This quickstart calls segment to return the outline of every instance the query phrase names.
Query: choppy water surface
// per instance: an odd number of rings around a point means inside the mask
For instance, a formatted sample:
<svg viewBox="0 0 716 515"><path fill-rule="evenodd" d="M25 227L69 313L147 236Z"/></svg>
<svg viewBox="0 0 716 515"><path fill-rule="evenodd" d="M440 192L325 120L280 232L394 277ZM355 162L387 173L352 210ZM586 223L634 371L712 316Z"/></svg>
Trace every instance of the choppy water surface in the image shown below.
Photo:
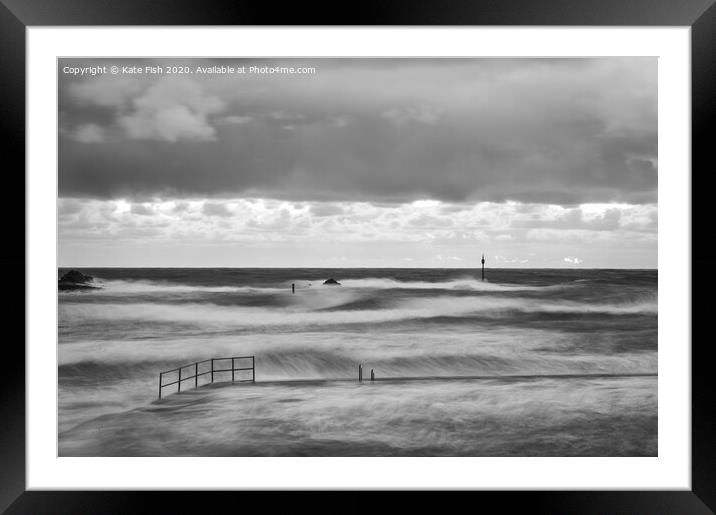
<svg viewBox="0 0 716 515"><path fill-rule="evenodd" d="M59 293L59 455L301 455L453 455L494 456L657 455L657 271L612 270L488 270L489 281L481 282L476 270L391 269L81 269L102 284L102 290ZM256 384L206 386L172 395L156 403L158 372L210 357L256 355ZM379 381L356 384L358 363L363 363L366 377L373 368ZM342 287L321 285L330 276L342 282Z"/></svg>

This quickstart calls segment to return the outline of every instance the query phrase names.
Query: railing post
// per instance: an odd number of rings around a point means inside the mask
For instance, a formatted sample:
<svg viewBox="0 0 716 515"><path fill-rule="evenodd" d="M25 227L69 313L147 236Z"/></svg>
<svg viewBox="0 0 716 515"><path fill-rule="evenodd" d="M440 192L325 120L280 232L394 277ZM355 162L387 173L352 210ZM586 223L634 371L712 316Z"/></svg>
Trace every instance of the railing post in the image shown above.
<svg viewBox="0 0 716 515"><path fill-rule="evenodd" d="M176 391L180 392L181 390L181 380L182 374L182 370L181 366L178 370L178 380L177 384L178 386L178 390Z"/></svg>
<svg viewBox="0 0 716 515"><path fill-rule="evenodd" d="M164 373L160 372L159 377L159 400L161 400L162 388L162 380L163 374Z"/></svg>
<svg viewBox="0 0 716 515"><path fill-rule="evenodd" d="M235 366L234 362L235 358L233 357L231 358L232 374L232 383L234 383L235 377L235 371L234 373Z"/></svg>
<svg viewBox="0 0 716 515"><path fill-rule="evenodd" d="M198 362L196 362L195 365L195 388L198 388Z"/></svg>
<svg viewBox="0 0 716 515"><path fill-rule="evenodd" d="M214 379L214 360L212 357L211 362L211 382L213 385Z"/></svg>
<svg viewBox="0 0 716 515"><path fill-rule="evenodd" d="M255 383L255 356L252 356L252 382Z"/></svg>

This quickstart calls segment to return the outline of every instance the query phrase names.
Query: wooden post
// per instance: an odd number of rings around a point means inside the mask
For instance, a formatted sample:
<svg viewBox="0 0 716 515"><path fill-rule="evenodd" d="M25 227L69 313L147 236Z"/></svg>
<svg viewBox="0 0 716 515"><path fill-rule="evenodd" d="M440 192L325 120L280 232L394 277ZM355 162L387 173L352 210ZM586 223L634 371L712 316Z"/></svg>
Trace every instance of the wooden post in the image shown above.
<svg viewBox="0 0 716 515"><path fill-rule="evenodd" d="M211 362L211 382L213 385L214 379L214 360L212 357Z"/></svg>
<svg viewBox="0 0 716 515"><path fill-rule="evenodd" d="M159 379L159 400L161 400L162 388L162 380L163 374L164 373L160 372Z"/></svg>
<svg viewBox="0 0 716 515"><path fill-rule="evenodd" d="M255 356L252 356L252 382L255 383Z"/></svg>
<svg viewBox="0 0 716 515"><path fill-rule="evenodd" d="M177 384L178 386L178 390L176 391L180 392L181 388L181 383L182 369L181 366L178 370L178 380Z"/></svg>
<svg viewBox="0 0 716 515"><path fill-rule="evenodd" d="M195 388L198 388L198 362L196 362L195 365Z"/></svg>
<svg viewBox="0 0 716 515"><path fill-rule="evenodd" d="M292 283L292 293L295 294L295 283Z"/></svg>
<svg viewBox="0 0 716 515"><path fill-rule="evenodd" d="M232 374L232 383L234 383L234 377L235 379L234 370L235 367L234 362L234 357L231 358Z"/></svg>

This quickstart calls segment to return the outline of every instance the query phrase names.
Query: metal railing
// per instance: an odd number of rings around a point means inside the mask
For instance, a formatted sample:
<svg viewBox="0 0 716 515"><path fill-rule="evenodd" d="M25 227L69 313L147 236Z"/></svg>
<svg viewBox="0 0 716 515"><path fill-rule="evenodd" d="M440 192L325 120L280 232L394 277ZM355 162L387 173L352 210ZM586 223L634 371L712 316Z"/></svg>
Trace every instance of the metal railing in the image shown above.
<svg viewBox="0 0 716 515"><path fill-rule="evenodd" d="M199 385L199 377L205 375L210 374L210 383L204 383L207 384L214 383L215 373L227 372L231 372L231 382L255 382L255 356L241 356L237 357L213 358L192 363L159 373L159 399L162 399L162 389L177 384L177 392L181 391L182 382L194 379L194 386L196 389ZM251 369L251 379L236 379L236 371L245 371ZM163 383L164 375L173 373L177 371L177 379L167 383ZM231 360L231 368L215 368L215 362L225 362ZM251 367L236 367L237 361L251 359ZM205 363L211 363L210 368L200 373L199 366ZM193 375L183 376L182 371L193 366Z"/></svg>

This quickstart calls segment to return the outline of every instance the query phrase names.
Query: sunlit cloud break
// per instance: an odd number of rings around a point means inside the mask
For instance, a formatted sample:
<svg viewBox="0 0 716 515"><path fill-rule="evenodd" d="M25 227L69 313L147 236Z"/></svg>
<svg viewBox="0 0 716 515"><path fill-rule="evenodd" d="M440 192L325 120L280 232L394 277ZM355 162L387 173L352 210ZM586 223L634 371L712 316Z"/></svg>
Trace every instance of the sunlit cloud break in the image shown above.
<svg viewBox="0 0 716 515"><path fill-rule="evenodd" d="M345 248L348 257L353 246L381 245L387 254L383 260L397 259L406 266L433 265L460 267L471 264L484 249L492 249L491 262L505 266L568 265L587 264L583 259L570 256L539 257L529 247L549 239L555 249L576 245L586 249L618 248L628 241L633 254L641 256L653 253L657 239L657 207L652 204L585 204L572 207L517 202L460 204L429 200L390 204L362 202L343 202L293 201L257 198L192 198L177 200L153 199L149 201L61 199L58 206L60 235L65 247L92 253L91 247L108 245L125 247L179 245L223 245L234 250L240 247L243 251L230 258L232 263L256 264L245 260L247 249L260 250L285 266L303 252L313 255L310 249ZM324 256L318 260L326 265L337 262L355 264L356 260Z"/></svg>

